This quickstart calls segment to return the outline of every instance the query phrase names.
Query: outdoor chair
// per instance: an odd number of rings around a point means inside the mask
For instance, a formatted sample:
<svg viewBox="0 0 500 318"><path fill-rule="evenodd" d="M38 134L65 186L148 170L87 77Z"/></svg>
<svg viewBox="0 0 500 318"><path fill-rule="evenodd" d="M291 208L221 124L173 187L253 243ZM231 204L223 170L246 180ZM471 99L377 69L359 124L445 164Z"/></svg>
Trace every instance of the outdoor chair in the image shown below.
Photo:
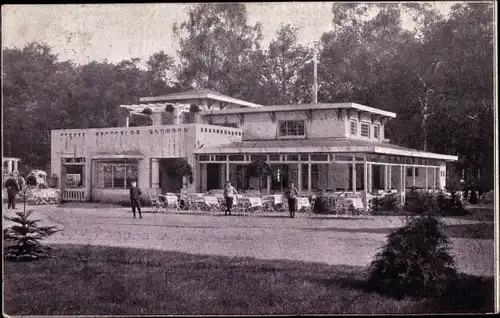
<svg viewBox="0 0 500 318"><path fill-rule="evenodd" d="M150 193L150 198L153 209L153 212L157 213L161 212L164 213L166 209L166 202L160 199L159 195Z"/></svg>
<svg viewBox="0 0 500 318"><path fill-rule="evenodd" d="M262 199L261 197L247 197L248 203L247 211L250 212L256 213L263 212L263 208L264 208L263 204Z"/></svg>
<svg viewBox="0 0 500 318"><path fill-rule="evenodd" d="M236 202L233 206L233 211L236 212L240 212L244 214L245 216L250 206L250 203L247 197L240 196L242 197L237 197Z"/></svg>
<svg viewBox="0 0 500 318"><path fill-rule="evenodd" d="M335 206L335 216L346 215L351 215L352 213L352 207L351 209L352 204L352 200L341 197L337 198L336 197Z"/></svg>
<svg viewBox="0 0 500 318"><path fill-rule="evenodd" d="M209 212L218 213L220 213L222 209L221 210L221 205L217 197L215 196L205 196L204 199L206 201L204 201L207 207Z"/></svg>
<svg viewBox="0 0 500 318"><path fill-rule="evenodd" d="M267 196L262 198L262 212L275 212L275 202L274 197L270 196Z"/></svg>

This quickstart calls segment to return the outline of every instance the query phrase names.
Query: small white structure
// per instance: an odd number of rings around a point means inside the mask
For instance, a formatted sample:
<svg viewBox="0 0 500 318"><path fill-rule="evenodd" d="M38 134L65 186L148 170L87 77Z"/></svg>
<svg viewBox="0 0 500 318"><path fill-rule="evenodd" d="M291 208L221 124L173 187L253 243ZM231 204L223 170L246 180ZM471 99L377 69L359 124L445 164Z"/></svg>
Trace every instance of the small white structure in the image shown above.
<svg viewBox="0 0 500 318"><path fill-rule="evenodd" d="M8 174L16 172L19 172L19 164L20 160L19 158L11 157L3 157L2 159L3 175Z"/></svg>

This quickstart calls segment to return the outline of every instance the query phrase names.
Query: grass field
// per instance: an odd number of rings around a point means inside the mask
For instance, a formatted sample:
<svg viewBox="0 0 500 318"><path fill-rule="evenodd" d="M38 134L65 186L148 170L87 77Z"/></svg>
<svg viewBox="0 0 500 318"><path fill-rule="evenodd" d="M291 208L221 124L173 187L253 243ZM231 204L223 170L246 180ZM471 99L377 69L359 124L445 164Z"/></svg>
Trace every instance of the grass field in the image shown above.
<svg viewBox="0 0 500 318"><path fill-rule="evenodd" d="M291 261L267 261L248 258L236 258L194 255L175 252L90 246L58 245L52 258L35 262L5 263L5 312L10 315L77 315L160 314L251 314L404 313L465 312L487 312L493 310L493 278L462 276L460 284L454 289L453 294L437 299L411 299L397 300L374 293L364 283L367 271L363 268Z"/></svg>

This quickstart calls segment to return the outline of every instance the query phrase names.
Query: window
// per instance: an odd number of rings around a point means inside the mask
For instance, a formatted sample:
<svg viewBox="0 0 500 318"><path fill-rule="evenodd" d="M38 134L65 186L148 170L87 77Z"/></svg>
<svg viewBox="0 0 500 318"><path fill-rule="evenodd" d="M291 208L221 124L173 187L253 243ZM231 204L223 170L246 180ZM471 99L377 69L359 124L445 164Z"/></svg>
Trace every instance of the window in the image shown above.
<svg viewBox="0 0 500 318"><path fill-rule="evenodd" d="M124 189L129 187L132 181L138 181L138 163L136 162L116 161L118 162L108 162L97 162L97 167L96 171L97 175L97 188L120 189Z"/></svg>
<svg viewBox="0 0 500 318"><path fill-rule="evenodd" d="M350 124L350 134L353 135L357 135L357 120L353 119L351 119Z"/></svg>
<svg viewBox="0 0 500 318"><path fill-rule="evenodd" d="M375 124L373 128L374 128L374 137L375 139L379 139L380 137L380 125Z"/></svg>
<svg viewBox="0 0 500 318"><path fill-rule="evenodd" d="M279 124L279 135L282 136L305 136L305 125L304 120L289 120L285 121L280 121Z"/></svg>
<svg viewBox="0 0 500 318"><path fill-rule="evenodd" d="M361 123L361 136L366 137L370 137L370 124L368 123L363 123L365 122Z"/></svg>
<svg viewBox="0 0 500 318"><path fill-rule="evenodd" d="M67 164L65 166L65 187L68 188L80 188L84 187L84 170L85 166L83 165Z"/></svg>
<svg viewBox="0 0 500 318"><path fill-rule="evenodd" d="M413 177L413 169L414 168L411 167L407 168L407 177ZM417 168L415 168L415 177L418 177L419 175L419 169Z"/></svg>

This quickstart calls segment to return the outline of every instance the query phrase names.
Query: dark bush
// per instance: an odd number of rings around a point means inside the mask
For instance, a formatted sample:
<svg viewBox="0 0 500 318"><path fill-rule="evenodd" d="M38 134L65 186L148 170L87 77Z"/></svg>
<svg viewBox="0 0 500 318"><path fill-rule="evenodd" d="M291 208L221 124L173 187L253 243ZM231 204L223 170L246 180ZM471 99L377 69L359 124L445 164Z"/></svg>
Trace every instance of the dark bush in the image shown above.
<svg viewBox="0 0 500 318"><path fill-rule="evenodd" d="M333 196L329 195L317 195L315 201L314 207L314 212L320 214L326 214L335 210L335 199Z"/></svg>
<svg viewBox="0 0 500 318"><path fill-rule="evenodd" d="M189 112L193 113L197 113L200 112L200 107L196 104L191 104L190 107Z"/></svg>
<svg viewBox="0 0 500 318"><path fill-rule="evenodd" d="M426 192L420 192L414 189L412 189L406 193L405 204L405 210L411 213L422 215L428 213L444 216L463 215L468 213L454 190L451 193L451 197L445 197L443 193L438 194Z"/></svg>
<svg viewBox="0 0 500 318"><path fill-rule="evenodd" d="M400 197L397 195L393 193L386 195L383 197L377 197L373 198L370 202L371 210L375 212L380 211L393 211L397 212L401 210Z"/></svg>
<svg viewBox="0 0 500 318"><path fill-rule="evenodd" d="M409 220L405 226L389 234L385 245L375 258L370 265L370 275L368 281L368 286L378 292L400 298L407 296L419 297L434 296L446 294L457 277L457 273L453 258L450 254L450 241L443 231L443 224L434 216L427 214Z"/></svg>

